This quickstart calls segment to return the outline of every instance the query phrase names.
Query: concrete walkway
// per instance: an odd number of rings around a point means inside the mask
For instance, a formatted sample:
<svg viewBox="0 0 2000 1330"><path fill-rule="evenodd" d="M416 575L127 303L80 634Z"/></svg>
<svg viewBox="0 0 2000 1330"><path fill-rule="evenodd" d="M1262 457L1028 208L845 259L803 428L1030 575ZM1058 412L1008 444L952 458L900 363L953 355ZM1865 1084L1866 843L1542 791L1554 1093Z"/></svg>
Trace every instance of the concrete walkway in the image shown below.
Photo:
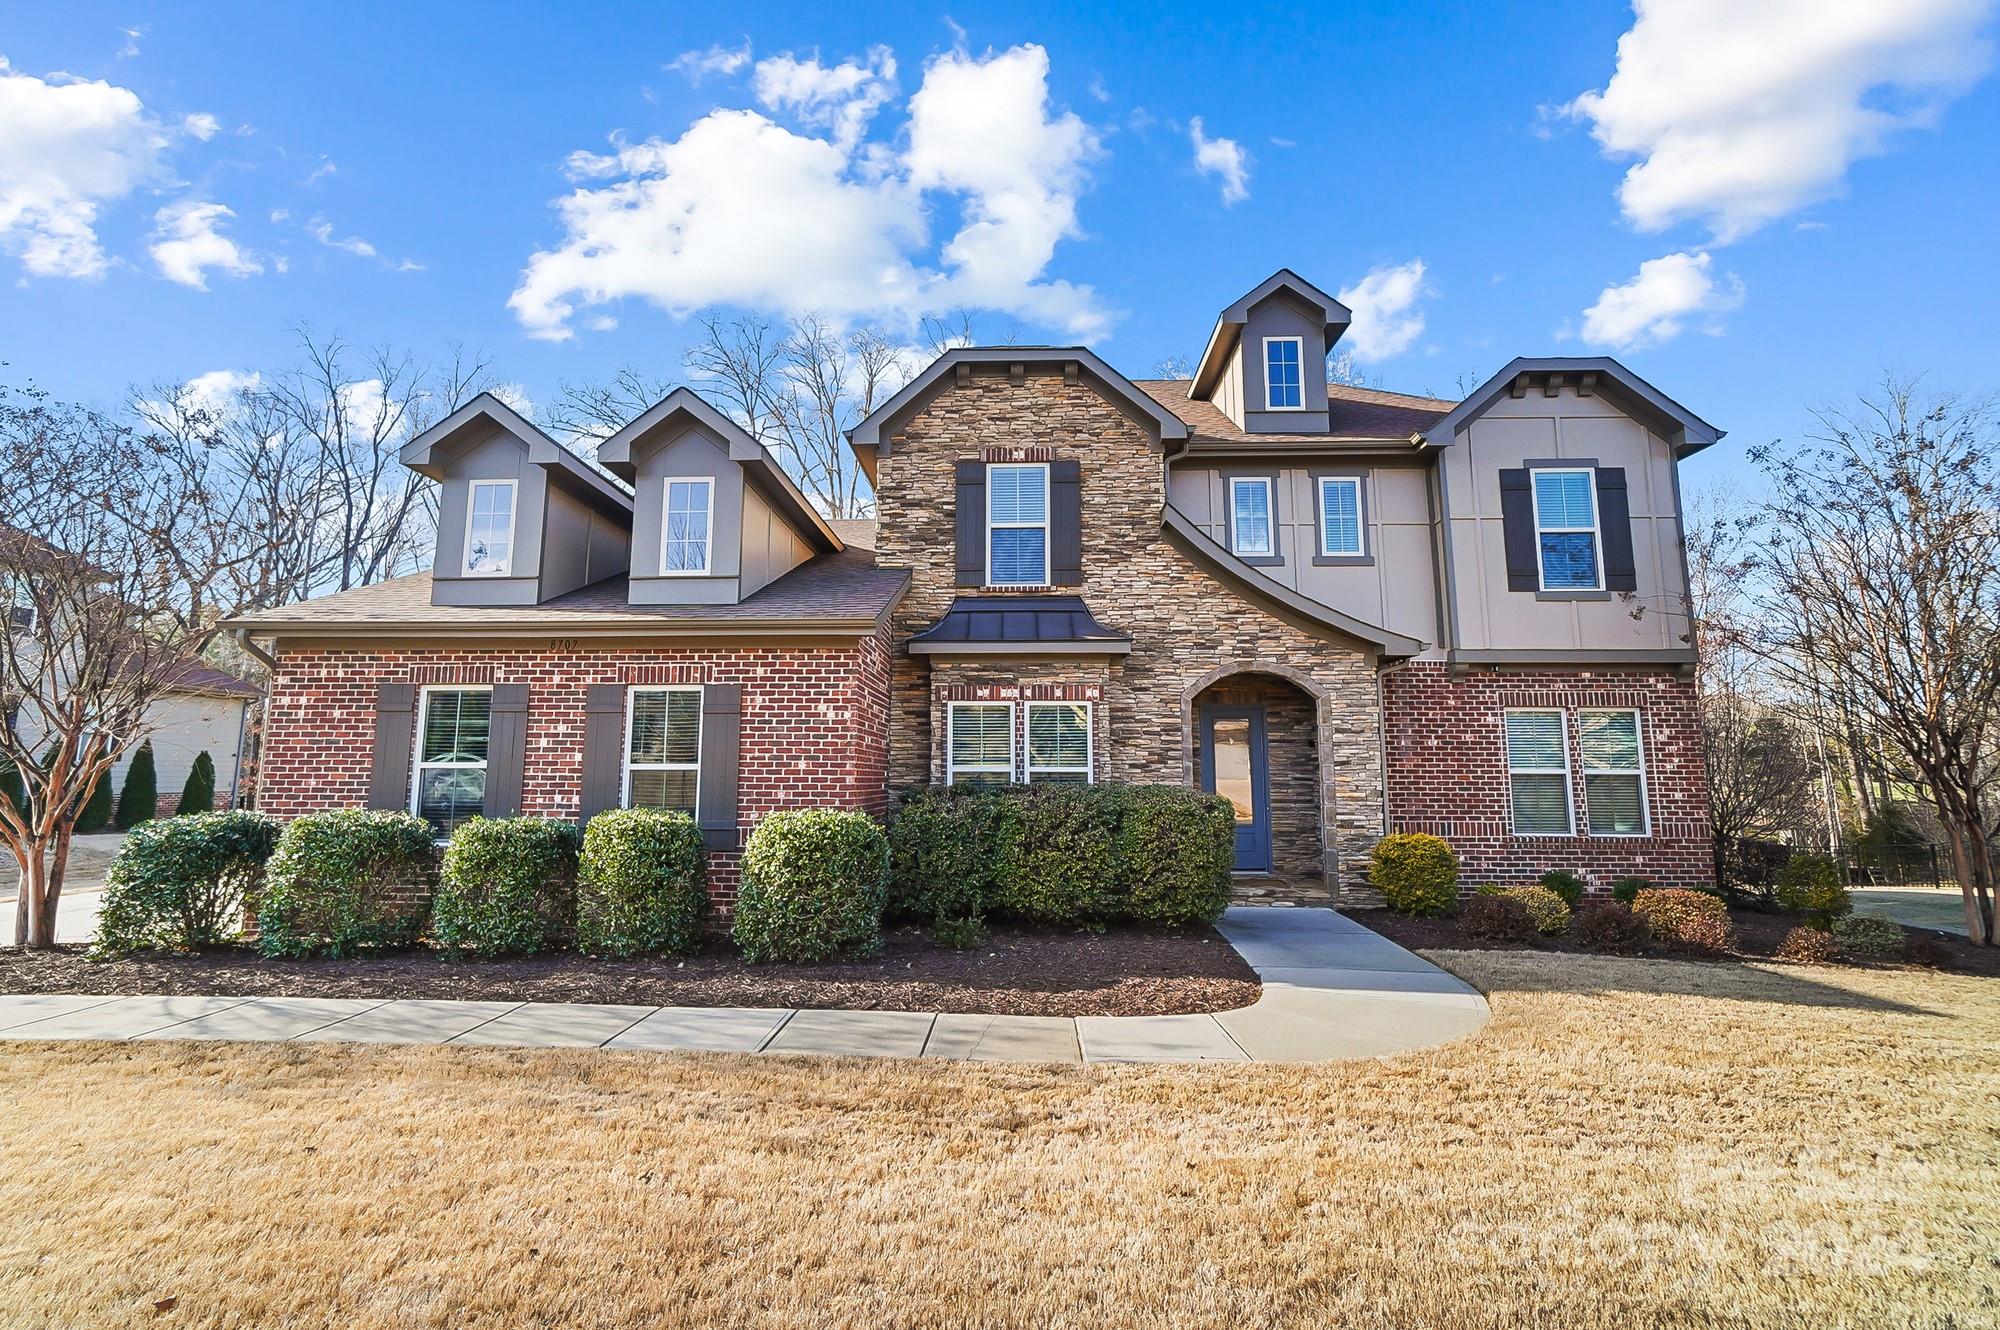
<svg viewBox="0 0 2000 1330"><path fill-rule="evenodd" d="M1233 907L1218 927L1264 982L1260 1000L1247 1008L1211 1014L1137 1017L1027 1017L880 1011L670 1007L468 1001L213 997L0 996L0 1039L155 1039L445 1044L493 1047L587 1047L909 1057L1047 1063L1247 1061L1300 1062L1396 1053L1452 1040L1477 1030L1489 1016L1485 999L1463 982L1331 909Z"/></svg>

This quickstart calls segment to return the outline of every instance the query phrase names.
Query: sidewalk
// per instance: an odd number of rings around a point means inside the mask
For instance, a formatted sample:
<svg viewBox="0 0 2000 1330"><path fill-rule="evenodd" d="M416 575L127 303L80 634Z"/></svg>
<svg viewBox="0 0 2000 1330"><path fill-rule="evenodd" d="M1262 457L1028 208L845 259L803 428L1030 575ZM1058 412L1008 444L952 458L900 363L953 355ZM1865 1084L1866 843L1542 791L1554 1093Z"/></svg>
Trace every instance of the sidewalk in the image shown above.
<svg viewBox="0 0 2000 1330"><path fill-rule="evenodd" d="M385 1043L534 1048L565 1047L907 1057L1046 1063L1246 1061L1297 1062L1381 1055L1429 1046L1473 1033L1488 1019L1487 1003L1472 987L1331 909L1233 907L1218 928L1259 974L1264 987L1258 1003L1217 1014L1129 1017L1032 1017L877 1011L669 1007L419 1000L207 997L0 996L0 1039L155 1039Z"/></svg>

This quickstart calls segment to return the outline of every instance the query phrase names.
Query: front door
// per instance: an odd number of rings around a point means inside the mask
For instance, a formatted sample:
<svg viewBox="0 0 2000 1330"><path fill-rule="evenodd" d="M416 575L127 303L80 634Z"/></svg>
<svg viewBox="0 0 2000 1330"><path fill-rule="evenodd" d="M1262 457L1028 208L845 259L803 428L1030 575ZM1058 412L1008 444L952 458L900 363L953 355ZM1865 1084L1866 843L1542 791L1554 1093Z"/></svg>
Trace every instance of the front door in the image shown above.
<svg viewBox="0 0 2000 1330"><path fill-rule="evenodd" d="M1203 789L1227 797L1236 814L1235 870L1241 872L1269 872L1272 864L1265 717L1262 706L1216 706L1203 708L1201 726Z"/></svg>

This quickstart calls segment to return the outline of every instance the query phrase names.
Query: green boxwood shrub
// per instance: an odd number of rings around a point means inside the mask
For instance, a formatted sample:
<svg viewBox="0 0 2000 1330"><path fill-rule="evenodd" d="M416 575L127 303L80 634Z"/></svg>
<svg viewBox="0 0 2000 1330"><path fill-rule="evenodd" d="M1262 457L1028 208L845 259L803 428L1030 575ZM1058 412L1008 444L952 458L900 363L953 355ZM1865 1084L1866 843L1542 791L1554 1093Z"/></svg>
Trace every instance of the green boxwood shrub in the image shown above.
<svg viewBox="0 0 2000 1330"><path fill-rule="evenodd" d="M731 935L750 961L817 962L845 954L864 954L880 948L880 919L885 906L889 851L883 830L865 814L829 809L809 809L770 813L752 832L742 858L742 876Z"/></svg>
<svg viewBox="0 0 2000 1330"><path fill-rule="evenodd" d="M182 790L176 816L213 811L216 774L212 756L205 750L198 754L191 766Z"/></svg>
<svg viewBox="0 0 2000 1330"><path fill-rule="evenodd" d="M433 885L436 858L431 826L422 819L403 812L344 810L304 815L286 825L268 864L259 917L259 949L272 956L349 956L365 948L408 945L421 934Z"/></svg>
<svg viewBox="0 0 2000 1330"><path fill-rule="evenodd" d="M887 912L890 917L935 923L980 919L991 909L996 896L998 871L1018 830L1009 802L992 791L964 784L916 789L905 796L888 830L891 861Z"/></svg>
<svg viewBox="0 0 2000 1330"><path fill-rule="evenodd" d="M1520 902L1536 931L1543 935L1559 935L1568 928L1571 920L1571 908L1562 896L1544 885L1529 885L1509 888L1502 895Z"/></svg>
<svg viewBox="0 0 2000 1330"><path fill-rule="evenodd" d="M449 954L487 956L531 954L555 949L569 940L576 910L576 881L580 836L573 822L543 817L475 818L460 825L453 833L444 855L432 912L432 937Z"/></svg>
<svg viewBox="0 0 2000 1330"><path fill-rule="evenodd" d="M577 877L575 937L577 950L594 955L625 956L646 953L689 953L700 947L702 922L708 912L707 859L699 826L687 814L657 809L634 808L603 812L592 818L585 829Z"/></svg>
<svg viewBox="0 0 2000 1330"><path fill-rule="evenodd" d="M1736 946L1735 932L1725 904L1718 896L1702 891L1669 888L1640 891L1631 907L1634 913L1645 920L1653 937L1663 945L1675 950L1700 955L1719 955Z"/></svg>
<svg viewBox="0 0 2000 1330"><path fill-rule="evenodd" d="M1587 885L1581 877L1566 870L1557 869L1546 872L1537 880L1539 885L1557 895L1570 910L1576 909L1582 903Z"/></svg>
<svg viewBox="0 0 2000 1330"><path fill-rule="evenodd" d="M1120 884L1116 895L1120 913L1147 923L1180 926L1213 922L1230 902L1235 836L1234 812L1227 799L1183 786L1144 785L1127 788L1121 804L1116 854Z"/></svg>
<svg viewBox="0 0 2000 1330"><path fill-rule="evenodd" d="M1012 834L1003 836L994 905L1014 917L1041 923L1095 921L1114 914L1121 882L1117 857L1123 787L1057 783L1017 787L1006 795Z"/></svg>
<svg viewBox="0 0 2000 1330"><path fill-rule="evenodd" d="M1381 839L1372 851L1369 880L1384 896L1390 908L1402 913L1423 916L1448 914L1456 902L1459 866L1457 856L1443 838L1421 833L1395 833Z"/></svg>
<svg viewBox="0 0 2000 1330"><path fill-rule="evenodd" d="M1887 959L1901 956L1905 946L1905 934L1902 926L1890 920L1850 914L1832 922L1831 935L1843 953L1859 959Z"/></svg>
<svg viewBox="0 0 2000 1330"><path fill-rule="evenodd" d="M1658 884L1644 876L1625 876L1614 880L1611 886L1611 895L1614 900L1629 907L1641 891L1658 889Z"/></svg>
<svg viewBox="0 0 2000 1330"><path fill-rule="evenodd" d="M1780 872L1776 890L1778 904L1785 910L1805 914L1814 927L1826 930L1835 918L1845 915L1851 910L1851 900L1838 867L1829 856L1802 853L1793 857Z"/></svg>
<svg viewBox="0 0 2000 1330"><path fill-rule="evenodd" d="M253 903L279 836L279 824L270 817L245 811L200 814L142 825L128 833L109 871L94 951L111 957L146 950L186 950L219 944L238 936L246 904Z"/></svg>
<svg viewBox="0 0 2000 1330"><path fill-rule="evenodd" d="M128 765L116 805L115 822L118 829L128 831L141 824L153 820L157 812L157 774L152 744L148 740L143 743Z"/></svg>

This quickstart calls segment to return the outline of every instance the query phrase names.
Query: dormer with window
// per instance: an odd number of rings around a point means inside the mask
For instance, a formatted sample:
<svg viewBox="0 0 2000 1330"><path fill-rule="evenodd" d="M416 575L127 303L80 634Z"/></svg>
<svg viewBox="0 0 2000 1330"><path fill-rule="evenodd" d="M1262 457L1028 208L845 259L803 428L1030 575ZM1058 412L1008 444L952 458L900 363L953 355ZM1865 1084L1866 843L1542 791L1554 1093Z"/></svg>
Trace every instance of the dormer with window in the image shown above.
<svg viewBox="0 0 2000 1330"><path fill-rule="evenodd" d="M402 463L440 484L437 535L432 571L432 602L439 605L514 606L538 604L625 571L632 512L631 501L621 489L490 394L482 394L404 446Z"/></svg>
<svg viewBox="0 0 2000 1330"><path fill-rule="evenodd" d="M1325 363L1328 353L1351 322L1351 312L1338 301L1288 270L1280 270L1221 313L1187 390L1191 399L1211 402L1246 433L1322 434L1330 430Z"/></svg>

